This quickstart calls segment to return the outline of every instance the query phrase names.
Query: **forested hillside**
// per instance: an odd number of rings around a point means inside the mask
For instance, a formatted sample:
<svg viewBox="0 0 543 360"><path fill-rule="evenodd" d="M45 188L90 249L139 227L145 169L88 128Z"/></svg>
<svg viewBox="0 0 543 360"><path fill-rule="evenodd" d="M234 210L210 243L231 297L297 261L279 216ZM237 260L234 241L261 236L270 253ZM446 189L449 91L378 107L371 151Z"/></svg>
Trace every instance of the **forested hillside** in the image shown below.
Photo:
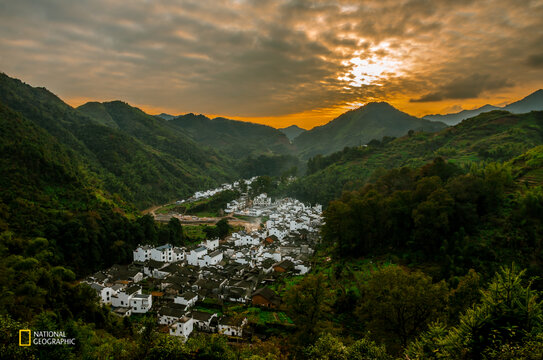
<svg viewBox="0 0 543 360"><path fill-rule="evenodd" d="M269 126L252 123L219 118L210 119L203 115L187 114L175 118L169 121L173 125L184 130L196 141L222 151L227 154L236 158L243 158L249 156L257 156L263 154L290 154L293 149L287 137L280 131Z"/></svg>
<svg viewBox="0 0 543 360"><path fill-rule="evenodd" d="M482 161L507 161L536 146L543 144L543 112L533 112L525 114L513 114L503 111L492 111L464 121L459 124L436 133L412 132L398 139L388 137L370 142L367 146L347 148L330 156L316 156L308 161L308 175L300 179L289 188L290 193L308 201L325 204L334 198L339 197L344 190L353 190L360 187L386 169L405 166L418 167L438 156L458 164L465 164Z"/></svg>
<svg viewBox="0 0 543 360"><path fill-rule="evenodd" d="M418 131L422 130L432 132L446 128L445 124L417 118L400 111L385 102L367 104L357 109L346 112L335 119L324 125L316 127L297 136L293 142L301 159L308 159L319 154L327 155L340 150L347 146L355 146L364 145L373 139L380 139L385 136L391 137L404 136L409 130Z"/></svg>
<svg viewBox="0 0 543 360"><path fill-rule="evenodd" d="M44 88L33 88L19 81L2 74L0 78L0 102L7 106L46 131L75 154L81 165L81 170L91 178L103 184L103 188L112 194L118 194L125 200L135 204L141 208L189 196L196 190L207 188L237 176L227 161L212 151L200 147L185 136L169 128L157 119L120 102L114 102L106 105L92 104L83 108L90 116L81 111L74 109Z"/></svg>

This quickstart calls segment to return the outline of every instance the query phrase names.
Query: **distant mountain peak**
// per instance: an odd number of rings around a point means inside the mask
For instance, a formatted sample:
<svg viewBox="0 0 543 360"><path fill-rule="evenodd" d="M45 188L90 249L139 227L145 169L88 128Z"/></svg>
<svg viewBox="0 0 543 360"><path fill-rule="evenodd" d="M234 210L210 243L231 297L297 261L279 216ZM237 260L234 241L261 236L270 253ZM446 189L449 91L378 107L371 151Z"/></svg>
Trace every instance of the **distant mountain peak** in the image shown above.
<svg viewBox="0 0 543 360"><path fill-rule="evenodd" d="M156 115L156 116L165 120L171 120L175 118L176 116L169 114L163 112L163 113Z"/></svg>
<svg viewBox="0 0 543 360"><path fill-rule="evenodd" d="M395 108L390 104L386 102L380 101L378 102L370 102L358 108L359 109L381 109L386 108L398 110Z"/></svg>
<svg viewBox="0 0 543 360"><path fill-rule="evenodd" d="M302 133L308 131L305 129L301 128L294 124L284 128L279 128L278 130L285 134L289 140L290 141L291 141L295 138Z"/></svg>
<svg viewBox="0 0 543 360"><path fill-rule="evenodd" d="M301 133L294 142L299 154L304 160L319 154L326 155L342 149L346 146L357 146L368 143L373 139L381 139L385 136L399 137L407 134L409 130L434 132L445 128L446 124L417 118L399 110L386 102L371 102L342 114L325 125L318 126L306 132Z"/></svg>
<svg viewBox="0 0 543 360"><path fill-rule="evenodd" d="M502 107L499 107L488 104L478 108L470 110L463 110L457 113L428 115L424 116L425 119L437 121L442 121L450 125L454 125L464 120L478 115L484 112L499 110L507 111L513 113L526 113L532 111L539 111L543 110L543 89L538 89L522 99Z"/></svg>

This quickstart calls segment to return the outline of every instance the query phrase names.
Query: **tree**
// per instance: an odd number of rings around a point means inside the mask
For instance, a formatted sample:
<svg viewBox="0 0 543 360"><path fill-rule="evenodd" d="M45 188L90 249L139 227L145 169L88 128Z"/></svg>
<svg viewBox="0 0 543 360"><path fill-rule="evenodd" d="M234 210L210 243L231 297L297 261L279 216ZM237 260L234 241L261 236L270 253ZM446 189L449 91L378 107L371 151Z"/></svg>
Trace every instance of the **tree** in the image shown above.
<svg viewBox="0 0 543 360"><path fill-rule="evenodd" d="M340 338L339 339L327 333L320 337L314 344L305 349L305 354L307 358L317 360L392 360L391 359L383 345L378 345L373 341L365 337L358 340L349 346L344 345Z"/></svg>
<svg viewBox="0 0 543 360"><path fill-rule="evenodd" d="M432 358L434 359L537 359L543 352L543 302L538 291L532 290L530 282L526 282L524 278L525 270L519 271L516 267L512 266L500 270L485 290L481 292L481 300L474 306L461 315L459 324L447 331L442 324L435 324L406 350L406 355L412 359Z"/></svg>
<svg viewBox="0 0 543 360"><path fill-rule="evenodd" d="M318 339L315 343L307 348L305 352L308 359L321 360L345 360L349 359L348 354L348 350L346 346L337 338L327 333L318 338Z"/></svg>
<svg viewBox="0 0 543 360"><path fill-rule="evenodd" d="M288 313L294 321L297 327L298 333L298 342L304 344L312 343L323 330L329 327L328 316L331 311L330 305L333 303L332 293L327 286L326 279L323 274L314 275L310 274L305 277L298 285L293 286L288 289L285 301Z"/></svg>
<svg viewBox="0 0 543 360"><path fill-rule="evenodd" d="M428 196L427 200L422 202L413 210L412 215L414 226L413 239L415 248L421 248L428 255L435 254L440 247L444 238L448 236L450 228L450 223L449 219L453 212L454 201L445 189L437 189Z"/></svg>
<svg viewBox="0 0 543 360"><path fill-rule="evenodd" d="M227 219L223 218L216 223L216 233L218 237L222 239L223 238L227 236L232 228L229 224Z"/></svg>
<svg viewBox="0 0 543 360"><path fill-rule="evenodd" d="M179 246L183 244L184 237L183 236L183 229L181 223L177 218L173 217L169 220L169 221L167 225L169 232L169 241L172 245L177 246Z"/></svg>
<svg viewBox="0 0 543 360"><path fill-rule="evenodd" d="M480 303L467 311L461 316L459 325L450 332L448 339L452 348L468 353L470 358L478 358L485 352L507 344L516 344L521 343L532 334L543 332L543 304L538 291L532 290L530 282L526 284L524 278L525 270L520 271L514 266L503 268L497 273L487 289L482 292Z"/></svg>
<svg viewBox="0 0 543 360"><path fill-rule="evenodd" d="M430 322L441 317L447 302L448 290L444 281L434 284L431 278L421 272L409 272L397 266L388 266L377 270L361 288L362 301L356 311L360 320L366 323L367 329L377 336L382 336L393 350L397 350L397 344L404 348L410 339L418 335L421 331L425 330Z"/></svg>

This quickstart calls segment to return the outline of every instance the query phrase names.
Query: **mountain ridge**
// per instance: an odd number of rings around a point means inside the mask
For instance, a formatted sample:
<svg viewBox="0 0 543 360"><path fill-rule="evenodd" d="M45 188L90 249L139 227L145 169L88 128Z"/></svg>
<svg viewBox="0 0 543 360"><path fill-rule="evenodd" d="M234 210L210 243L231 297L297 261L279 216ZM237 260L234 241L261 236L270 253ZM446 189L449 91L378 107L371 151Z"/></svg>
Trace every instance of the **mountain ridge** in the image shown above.
<svg viewBox="0 0 543 360"><path fill-rule="evenodd" d="M399 110L385 102L373 102L342 114L325 125L318 126L299 135L293 141L301 158L307 159L318 154L326 155L342 149L347 146L365 145L373 139L380 139L385 136L392 137L402 136L410 130L436 131L445 128L445 124L417 118Z"/></svg>
<svg viewBox="0 0 543 360"><path fill-rule="evenodd" d="M504 110L513 113L524 113L532 111L538 111L543 110L543 89L540 89L519 100L507 105L500 107L488 104L475 109L461 111L456 113L444 114L432 114L423 116L424 119L435 121L441 121L449 125L455 125L463 120L476 116L484 112L495 110Z"/></svg>
<svg viewBox="0 0 543 360"><path fill-rule="evenodd" d="M390 141L378 142L365 147L349 147L328 156L315 156L308 161L308 172L306 176L297 180L290 188L290 195L307 201L325 204L345 191L360 188L383 169L406 166L411 167L421 166L437 157L442 157L449 161L460 163L469 163L485 161L508 161L536 146L543 145L543 111L536 111L524 114L512 114L503 110L495 110L471 118L435 133L415 132Z"/></svg>

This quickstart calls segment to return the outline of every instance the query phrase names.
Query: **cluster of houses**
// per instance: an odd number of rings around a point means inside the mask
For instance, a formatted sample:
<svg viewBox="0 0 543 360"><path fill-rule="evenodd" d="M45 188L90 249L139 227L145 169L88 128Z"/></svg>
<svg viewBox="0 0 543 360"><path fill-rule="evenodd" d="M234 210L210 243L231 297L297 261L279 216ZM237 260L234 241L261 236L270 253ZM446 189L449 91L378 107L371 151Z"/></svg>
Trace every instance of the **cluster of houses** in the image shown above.
<svg viewBox="0 0 543 360"><path fill-rule="evenodd" d="M189 199L176 201L176 204L182 204L186 202L201 200L209 198L218 193L228 190L240 189L241 182L243 182L247 185L247 189L250 189L250 185L257 179L257 177L253 177L249 179L242 179L230 184L229 183L225 183L218 187L214 189L209 189L205 191L198 191L193 194Z"/></svg>
<svg viewBox="0 0 543 360"><path fill-rule="evenodd" d="M169 244L160 246L140 245L133 252L133 264L122 266L116 265L105 271L99 272L85 279L98 294L102 303L110 305L113 312L121 316L150 312L156 313L158 323L172 335L186 338L195 330L210 332L220 332L230 336L242 336L244 327L248 321L246 317L228 316L219 317L216 312L197 306L205 302L215 304L236 303L277 309L282 299L271 289L276 279L285 274L302 275L311 270L309 261L313 244L317 241L322 209L320 205L308 206L295 199L286 198L272 202L264 193L252 200L253 208L266 212L267 220L258 231L248 233L244 231L234 233L223 240L210 239L190 248L173 246ZM146 286L145 294L139 282L145 279Z"/></svg>

